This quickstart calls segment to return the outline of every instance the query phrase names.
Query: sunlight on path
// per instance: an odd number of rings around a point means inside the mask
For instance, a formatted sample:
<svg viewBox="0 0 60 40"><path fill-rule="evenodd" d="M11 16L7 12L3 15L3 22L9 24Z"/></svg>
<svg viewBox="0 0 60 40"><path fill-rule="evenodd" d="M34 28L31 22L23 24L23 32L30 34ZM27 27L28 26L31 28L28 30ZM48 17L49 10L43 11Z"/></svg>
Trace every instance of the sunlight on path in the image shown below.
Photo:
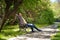
<svg viewBox="0 0 60 40"><path fill-rule="evenodd" d="M55 30L55 31L52 32L52 30L50 29L50 32L49 29L47 29L48 31L46 31L44 30L43 32L34 32L34 33L26 34L26 35L17 36L17 37L11 38L7 40L50 40L50 38L51 36L56 34L56 29L52 29ZM45 28L46 29L46 28ZM43 29L42 30L43 30Z"/></svg>
<svg viewBox="0 0 60 40"><path fill-rule="evenodd" d="M49 39L38 38L35 38L23 37L18 37L17 39L13 38L9 39L10 40L51 40Z"/></svg>
<svg viewBox="0 0 60 40"><path fill-rule="evenodd" d="M56 25L50 25L44 28L41 28L42 32L37 32L37 31L33 33L29 33L24 35L21 35L13 38L7 39L10 40L51 40L51 36L56 35L56 31L57 33L59 31L56 26L59 26L55 24ZM55 29L55 27L56 27L56 28Z"/></svg>

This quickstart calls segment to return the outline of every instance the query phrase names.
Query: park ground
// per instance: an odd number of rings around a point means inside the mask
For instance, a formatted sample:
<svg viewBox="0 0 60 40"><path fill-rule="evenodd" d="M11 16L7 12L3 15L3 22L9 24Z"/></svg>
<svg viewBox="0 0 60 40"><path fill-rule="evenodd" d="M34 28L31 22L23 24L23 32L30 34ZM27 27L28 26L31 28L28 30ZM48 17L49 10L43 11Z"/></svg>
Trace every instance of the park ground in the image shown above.
<svg viewBox="0 0 60 40"><path fill-rule="evenodd" d="M14 26L10 25L5 27L4 27L1 33L0 34L0 40L6 40L10 38L17 37L17 36L27 34L25 31L19 31L18 25L12 25ZM57 32L56 35L52 36L51 35L51 40L60 40L60 32ZM36 24L36 26L41 26L37 28L44 28L49 25L40 25ZM60 22L58 25L58 29L60 30ZM28 30L29 30L29 28L27 29ZM29 32L31 31L28 31L28 33Z"/></svg>
<svg viewBox="0 0 60 40"><path fill-rule="evenodd" d="M26 34L26 32L24 31L19 31L19 25L18 24L16 25L11 25L5 26L0 34L0 40L5 40L12 37L17 37L15 36ZM45 25L41 25L37 24L35 25L39 27L37 28L41 28L43 26L47 26ZM28 30L29 30L29 28L27 29ZM29 32L31 31L28 31L28 33Z"/></svg>
<svg viewBox="0 0 60 40"><path fill-rule="evenodd" d="M60 40L60 31L56 33L56 35L52 36L51 40ZM60 30L60 25L59 23L58 28Z"/></svg>

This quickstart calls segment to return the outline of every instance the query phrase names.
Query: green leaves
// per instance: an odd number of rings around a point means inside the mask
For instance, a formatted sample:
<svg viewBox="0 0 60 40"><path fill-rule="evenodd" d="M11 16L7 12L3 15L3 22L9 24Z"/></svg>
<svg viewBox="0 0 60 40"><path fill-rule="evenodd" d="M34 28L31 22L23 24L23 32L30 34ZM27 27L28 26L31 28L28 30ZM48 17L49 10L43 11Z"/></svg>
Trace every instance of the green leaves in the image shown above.
<svg viewBox="0 0 60 40"><path fill-rule="evenodd" d="M23 3L21 7L20 5L20 12L25 13L26 16L30 11L30 13L32 16L34 20L34 22L45 24L44 23L50 24L48 23L53 23L54 17L53 18L53 13L49 6L50 5L50 1L48 0L23 0ZM31 18L26 17L29 19L27 19L30 23L30 19L31 19L32 22L32 19ZM26 11L27 11L27 12L26 13Z"/></svg>
<svg viewBox="0 0 60 40"><path fill-rule="evenodd" d="M21 12L24 16L25 19L29 21L30 22L33 20L38 23L47 23L53 22L53 13L50 9L49 7L50 3L49 0L23 0L22 4L19 6L19 8L18 12ZM14 7L13 8L14 4L12 4L11 9L11 11ZM30 16L31 14L32 18L28 16ZM26 15L27 15L27 16L26 17ZM29 19L27 19L27 18L28 18ZM37 21L38 19L38 22Z"/></svg>
<svg viewBox="0 0 60 40"><path fill-rule="evenodd" d="M36 7L37 0L23 0L22 8L23 7L27 9L32 9Z"/></svg>

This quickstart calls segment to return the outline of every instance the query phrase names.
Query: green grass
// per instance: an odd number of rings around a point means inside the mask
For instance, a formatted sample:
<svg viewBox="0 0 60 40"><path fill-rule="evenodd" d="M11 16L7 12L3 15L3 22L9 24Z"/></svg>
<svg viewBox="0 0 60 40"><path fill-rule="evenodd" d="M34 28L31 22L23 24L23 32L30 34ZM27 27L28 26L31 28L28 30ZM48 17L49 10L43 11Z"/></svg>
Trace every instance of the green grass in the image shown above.
<svg viewBox="0 0 60 40"><path fill-rule="evenodd" d="M5 40L9 38L17 36L18 35L22 35L27 33L24 31L19 31L19 26L17 25L7 25L9 26L5 26L0 34L0 40ZM43 25L35 24L38 28L46 26L47 25ZM29 32L29 31L28 30L28 32Z"/></svg>
<svg viewBox="0 0 60 40"><path fill-rule="evenodd" d="M60 32L57 32L56 35L53 36L51 40L60 40ZM58 29L60 30L60 25L59 23Z"/></svg>
<svg viewBox="0 0 60 40"><path fill-rule="evenodd" d="M11 37L14 37L18 35L26 34L27 33L23 31L19 31L18 25L13 25L15 26L5 26L0 34L0 40L5 40Z"/></svg>
<svg viewBox="0 0 60 40"><path fill-rule="evenodd" d="M36 24L35 23L36 27L40 28L48 26L48 24Z"/></svg>

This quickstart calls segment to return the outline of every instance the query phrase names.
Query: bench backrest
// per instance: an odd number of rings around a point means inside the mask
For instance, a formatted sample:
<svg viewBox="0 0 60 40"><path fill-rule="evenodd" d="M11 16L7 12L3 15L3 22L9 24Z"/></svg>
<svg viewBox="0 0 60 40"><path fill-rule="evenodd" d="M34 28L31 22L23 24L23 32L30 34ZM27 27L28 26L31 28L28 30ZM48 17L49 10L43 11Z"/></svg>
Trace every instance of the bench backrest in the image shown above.
<svg viewBox="0 0 60 40"><path fill-rule="evenodd" d="M17 13L17 18L19 22L19 26L23 28L24 28L24 25L27 24L27 23L23 17L21 16L23 15L18 15Z"/></svg>

